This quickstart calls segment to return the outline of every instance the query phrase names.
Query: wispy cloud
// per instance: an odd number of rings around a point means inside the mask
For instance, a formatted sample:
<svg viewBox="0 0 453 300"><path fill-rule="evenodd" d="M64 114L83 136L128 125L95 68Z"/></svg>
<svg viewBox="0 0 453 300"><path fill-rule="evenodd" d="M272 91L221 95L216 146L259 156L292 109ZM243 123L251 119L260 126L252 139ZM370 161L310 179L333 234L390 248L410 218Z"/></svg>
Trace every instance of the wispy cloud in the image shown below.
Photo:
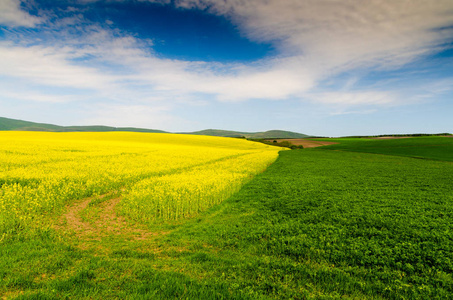
<svg viewBox="0 0 453 300"><path fill-rule="evenodd" d="M40 23L44 22L41 18L33 16L29 14L21 9L21 0L0 0L0 23L9 26L16 27L20 26L27 27L33 27Z"/></svg>
<svg viewBox="0 0 453 300"><path fill-rule="evenodd" d="M90 67L77 65L72 59L76 50L64 47L35 46L27 47L13 45L10 43L0 43L0 70L0 74L23 79L33 83L61 87L70 87L82 89L97 89L108 88L109 84L112 80L106 74L100 74L99 70Z"/></svg>
<svg viewBox="0 0 453 300"><path fill-rule="evenodd" d="M345 106L370 105L384 105L393 104L395 100L395 96L388 92L369 91L361 92L343 92L325 92L311 95L310 98L312 101L324 103L329 104L341 104Z"/></svg>
<svg viewBox="0 0 453 300"><path fill-rule="evenodd" d="M216 0L179 0L179 5L183 7L193 7L207 9L214 13L232 18L250 38L260 41L273 41L286 55L313 58L320 67L331 69L374 65L382 67L392 67L399 66L435 49L447 39L451 38L453 19L453 6L451 1L447 0L432 1L428 0L413 2L408 1L372 0L366 2L353 0L289 0L285 1L235 0L230 1Z"/></svg>

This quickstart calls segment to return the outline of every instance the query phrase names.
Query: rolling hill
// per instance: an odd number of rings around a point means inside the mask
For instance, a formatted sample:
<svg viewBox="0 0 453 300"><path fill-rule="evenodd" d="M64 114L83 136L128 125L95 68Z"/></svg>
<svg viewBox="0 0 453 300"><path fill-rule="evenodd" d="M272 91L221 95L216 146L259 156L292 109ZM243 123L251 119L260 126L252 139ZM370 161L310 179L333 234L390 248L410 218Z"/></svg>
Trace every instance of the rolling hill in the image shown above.
<svg viewBox="0 0 453 300"><path fill-rule="evenodd" d="M62 132L96 132L119 131L144 132L163 133L170 133L162 130L129 127L114 127L98 125L88 126L60 126L52 124L42 123L38 123L1 117L0 118L0 131L39 131ZM273 130L262 132L243 132L223 130L213 129L191 132L177 132L181 134L206 135L210 136L229 137L243 137L253 139L301 138L305 138L310 136L303 134L294 132L279 130Z"/></svg>
<svg viewBox="0 0 453 300"><path fill-rule="evenodd" d="M243 137L251 139L263 139L284 138L305 138L310 136L303 134L294 132L279 130L271 130L263 132L245 132L231 131L215 129L209 129L200 131L192 132L187 132L184 134L205 135L213 136L230 137Z"/></svg>
<svg viewBox="0 0 453 300"><path fill-rule="evenodd" d="M30 122L28 121L19 120L0 117L0 130L7 131L39 131L62 132L96 132L119 131L148 132L157 133L165 133L165 131L159 130L139 128L129 127L114 127L98 125L90 126L60 126L51 124Z"/></svg>

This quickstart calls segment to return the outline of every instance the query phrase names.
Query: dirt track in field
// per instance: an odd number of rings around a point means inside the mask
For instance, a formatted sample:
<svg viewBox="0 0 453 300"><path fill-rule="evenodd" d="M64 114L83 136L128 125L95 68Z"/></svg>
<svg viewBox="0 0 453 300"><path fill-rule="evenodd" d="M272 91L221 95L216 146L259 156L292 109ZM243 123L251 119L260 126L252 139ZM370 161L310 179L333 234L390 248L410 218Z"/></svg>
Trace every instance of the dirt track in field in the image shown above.
<svg viewBox="0 0 453 300"><path fill-rule="evenodd" d="M305 148L310 148L324 146L326 145L339 144L335 142L319 141L317 141L309 139L275 139L276 141L280 143L280 142L287 141L294 145L298 146L301 145Z"/></svg>
<svg viewBox="0 0 453 300"><path fill-rule="evenodd" d="M83 221L80 216L80 212L86 208L93 198L88 198L69 207L68 206L66 214L63 215L62 221L66 221L65 225L70 229L74 230L78 235L86 235L91 233L94 231L92 227L89 223ZM60 229L64 229L64 225L62 225Z"/></svg>
<svg viewBox="0 0 453 300"><path fill-rule="evenodd" d="M106 200L96 205L99 211L91 222L87 222L82 216L83 212L89 208L89 204L96 199L103 198L103 196L97 198L91 197L73 203L67 207L66 213L62 215L56 228L56 229L68 232L74 232L77 238L84 240L100 240L105 237L119 236L126 239L139 240L144 240L163 233L157 233L149 232L143 229L132 226L125 221L124 217L117 214L115 208L122 198L118 197Z"/></svg>

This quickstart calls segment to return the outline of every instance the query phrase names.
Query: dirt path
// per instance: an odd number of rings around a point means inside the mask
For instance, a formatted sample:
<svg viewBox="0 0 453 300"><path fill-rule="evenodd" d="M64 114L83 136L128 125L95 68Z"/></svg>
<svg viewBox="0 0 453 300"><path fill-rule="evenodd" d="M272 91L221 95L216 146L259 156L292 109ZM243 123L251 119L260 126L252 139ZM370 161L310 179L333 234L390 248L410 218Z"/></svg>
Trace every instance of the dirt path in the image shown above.
<svg viewBox="0 0 453 300"><path fill-rule="evenodd" d="M58 229L71 229L75 231L79 235L88 235L94 232L93 227L88 223L83 221L80 216L80 212L84 210L93 199L92 197L85 199L81 202L73 204L67 208L67 212L63 215L61 219L65 221L64 225L60 225Z"/></svg>
<svg viewBox="0 0 453 300"><path fill-rule="evenodd" d="M163 233L153 233L129 224L126 221L123 217L117 214L115 208L122 198L118 197L109 199L89 207L91 202L110 195L109 194L98 197L90 197L74 203L68 206L65 214L61 216L59 223L56 227L56 229L67 232L73 232L79 240L95 240L99 241L107 237L117 237L130 240L144 240ZM91 209L94 213L91 217L86 213ZM90 222L85 220L90 217ZM81 216L85 214L85 219Z"/></svg>

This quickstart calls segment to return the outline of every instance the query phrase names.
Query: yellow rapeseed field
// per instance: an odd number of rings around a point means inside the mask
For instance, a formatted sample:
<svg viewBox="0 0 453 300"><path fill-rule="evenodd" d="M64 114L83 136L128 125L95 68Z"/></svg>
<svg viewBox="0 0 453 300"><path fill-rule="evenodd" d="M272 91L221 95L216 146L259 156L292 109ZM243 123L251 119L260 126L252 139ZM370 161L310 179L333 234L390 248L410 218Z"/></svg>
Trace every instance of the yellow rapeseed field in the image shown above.
<svg viewBox="0 0 453 300"><path fill-rule="evenodd" d="M145 222L157 219L175 219L192 216L226 199L241 187L245 182L264 169L277 158L280 148L243 140L203 136L151 133L114 132L102 133L58 133L36 132L0 132L0 234L26 229L58 216L71 201L114 191L120 191L122 198L118 208L121 214L137 221Z"/></svg>

